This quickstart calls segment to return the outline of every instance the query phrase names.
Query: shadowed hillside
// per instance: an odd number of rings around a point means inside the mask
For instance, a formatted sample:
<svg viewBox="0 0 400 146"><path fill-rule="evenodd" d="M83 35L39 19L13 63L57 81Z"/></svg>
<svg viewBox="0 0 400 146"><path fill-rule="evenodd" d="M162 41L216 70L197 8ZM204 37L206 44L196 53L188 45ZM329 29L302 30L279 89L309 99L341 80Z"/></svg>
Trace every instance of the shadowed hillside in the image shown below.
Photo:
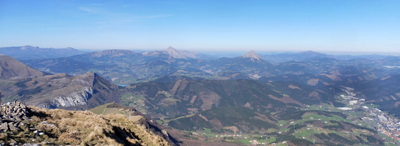
<svg viewBox="0 0 400 146"><path fill-rule="evenodd" d="M3 55L0 54L0 79L21 79L29 77L40 77L45 75L44 73L34 69L9 56Z"/></svg>
<svg viewBox="0 0 400 146"><path fill-rule="evenodd" d="M152 82L133 84L125 88L127 92L122 95L121 102L122 104L133 107L155 118L163 117L170 118L181 116L219 107L230 107L237 106L246 107L255 111L262 112L274 112L303 107L309 104L316 104L329 102L332 104L336 102L334 98L330 95L332 91L317 90L301 84L293 82L276 82L268 83L252 80L246 80L242 79L236 80L210 80L197 78L179 77L165 77Z"/></svg>

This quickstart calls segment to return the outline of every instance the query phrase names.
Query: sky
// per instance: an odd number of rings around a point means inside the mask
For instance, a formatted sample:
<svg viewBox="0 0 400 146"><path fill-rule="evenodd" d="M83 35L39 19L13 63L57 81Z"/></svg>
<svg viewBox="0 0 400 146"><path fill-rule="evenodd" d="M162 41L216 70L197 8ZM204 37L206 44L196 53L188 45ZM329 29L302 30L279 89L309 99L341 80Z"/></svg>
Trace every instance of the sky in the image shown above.
<svg viewBox="0 0 400 146"><path fill-rule="evenodd" d="M158 50L165 49L171 46L180 50L213 51L243 51L247 50L264 51L301 51L310 50L324 52L400 52L400 0L252 0L178 0L129 0L125 1L117 0L108 1L102 0L34 0L0 0L0 47L31 45L33 46L58 48L71 47L79 49L127 49Z"/></svg>

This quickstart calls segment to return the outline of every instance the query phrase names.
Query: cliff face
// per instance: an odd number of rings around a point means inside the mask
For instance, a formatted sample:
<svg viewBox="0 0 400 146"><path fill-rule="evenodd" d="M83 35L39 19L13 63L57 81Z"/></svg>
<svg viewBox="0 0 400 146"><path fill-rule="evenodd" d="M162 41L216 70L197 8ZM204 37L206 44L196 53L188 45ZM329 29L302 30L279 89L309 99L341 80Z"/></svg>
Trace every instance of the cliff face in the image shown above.
<svg viewBox="0 0 400 146"><path fill-rule="evenodd" d="M22 101L28 104L43 108L67 108L74 109L76 106L83 110L87 109L110 102L118 102L120 95L120 93L115 91L119 88L118 87L95 73L90 72L76 76L70 76L63 74L50 75L36 78L28 78L17 82L12 86L8 86L0 90L9 92L4 92L4 100L7 101L17 100Z"/></svg>
<svg viewBox="0 0 400 146"><path fill-rule="evenodd" d="M66 96L61 96L53 98L55 99L51 102L54 103L50 106L57 107L61 107L59 106L66 107L82 105L86 105L88 100L91 96L93 93L93 91L91 87L85 87L83 91L78 92L74 92Z"/></svg>
<svg viewBox="0 0 400 146"><path fill-rule="evenodd" d="M11 57L3 55L0 55L0 91L2 91L4 101L13 101L15 100L22 101L28 104L44 108L70 108L79 106L79 109L87 109L110 102L118 101L120 96L118 92L114 92L118 87L100 76L92 72L87 73L75 76L71 76L64 73L52 75L47 75L26 65ZM121 51L103 51L103 55L121 54Z"/></svg>

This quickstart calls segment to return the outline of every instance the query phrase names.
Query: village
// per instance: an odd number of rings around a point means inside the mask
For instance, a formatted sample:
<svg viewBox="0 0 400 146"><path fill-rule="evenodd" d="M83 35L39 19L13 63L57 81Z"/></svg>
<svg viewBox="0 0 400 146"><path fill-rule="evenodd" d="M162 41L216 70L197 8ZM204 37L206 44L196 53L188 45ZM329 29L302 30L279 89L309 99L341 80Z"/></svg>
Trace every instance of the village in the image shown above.
<svg viewBox="0 0 400 146"><path fill-rule="evenodd" d="M367 124L372 127L380 133L381 133L393 139L394 139L396 144L399 145L400 140L399 135L400 137L400 120L394 117L395 116L390 116L386 113L377 108L378 107L372 104L366 104L364 99L357 98L353 88L345 87L343 87L343 91L344 91L348 94L346 95L340 95L340 96L347 105L346 107L342 107L336 108L345 111L342 113L346 113L346 111L364 111L365 116L360 118L360 121L362 121Z"/></svg>

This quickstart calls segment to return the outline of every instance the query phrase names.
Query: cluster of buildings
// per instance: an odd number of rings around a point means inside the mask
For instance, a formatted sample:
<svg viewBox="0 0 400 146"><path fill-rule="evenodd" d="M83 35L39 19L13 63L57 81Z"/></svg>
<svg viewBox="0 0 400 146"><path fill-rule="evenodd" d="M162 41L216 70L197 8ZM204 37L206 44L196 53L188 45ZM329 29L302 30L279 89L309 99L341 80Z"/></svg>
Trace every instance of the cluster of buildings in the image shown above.
<svg viewBox="0 0 400 146"><path fill-rule="evenodd" d="M351 110L362 109L367 112L366 113L367 117L363 117L360 119L366 123L371 123L372 126L379 132L400 142L400 122L397 118L392 118L377 108L371 108L363 105L365 100L366 99L359 99L355 96L356 94L352 92L354 89L346 87L345 86L344 90L349 95L341 95L342 98L348 103L349 107L345 107L339 108L337 109L347 110Z"/></svg>
<svg viewBox="0 0 400 146"><path fill-rule="evenodd" d="M400 137L399 139L400 133L400 123L398 119L392 118L380 110L376 108L372 108L368 111L372 114L370 115L375 115L376 123L376 128L379 132L388 136L395 140L400 141Z"/></svg>

